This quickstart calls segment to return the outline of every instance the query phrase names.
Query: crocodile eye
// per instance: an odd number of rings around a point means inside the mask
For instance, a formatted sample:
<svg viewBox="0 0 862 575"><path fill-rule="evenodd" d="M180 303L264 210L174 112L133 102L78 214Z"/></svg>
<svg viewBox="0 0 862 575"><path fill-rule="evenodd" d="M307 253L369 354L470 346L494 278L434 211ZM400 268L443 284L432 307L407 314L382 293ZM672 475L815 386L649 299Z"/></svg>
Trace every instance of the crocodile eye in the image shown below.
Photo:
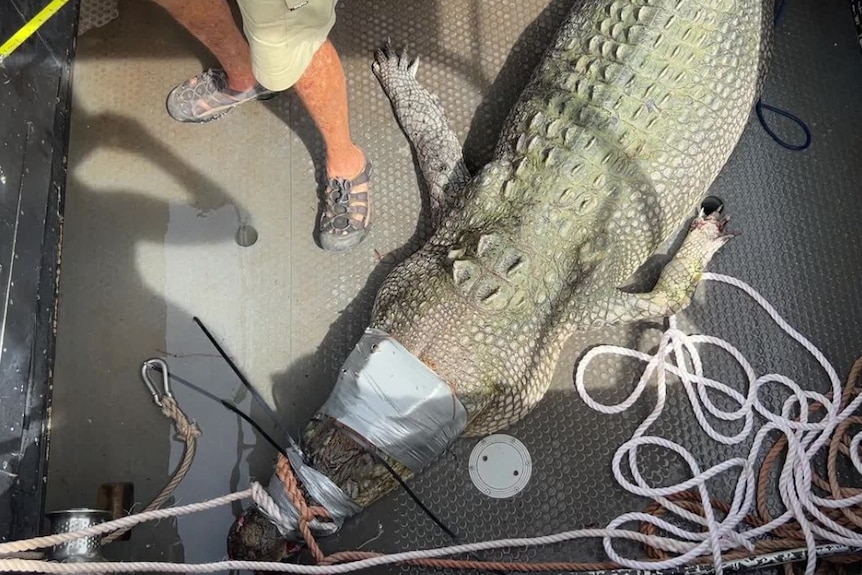
<svg viewBox="0 0 862 575"><path fill-rule="evenodd" d="M713 213L718 213L720 214L723 210L724 204L723 200L715 196L709 196L703 200L701 204L701 209L705 217Z"/></svg>

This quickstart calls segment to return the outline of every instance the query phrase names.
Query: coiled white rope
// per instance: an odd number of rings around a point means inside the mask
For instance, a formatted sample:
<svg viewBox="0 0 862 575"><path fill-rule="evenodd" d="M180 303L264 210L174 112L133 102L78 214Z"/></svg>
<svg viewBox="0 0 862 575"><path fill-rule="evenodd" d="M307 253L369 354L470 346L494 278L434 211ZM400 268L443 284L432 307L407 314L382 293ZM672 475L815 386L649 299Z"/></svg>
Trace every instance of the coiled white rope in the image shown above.
<svg viewBox="0 0 862 575"><path fill-rule="evenodd" d="M633 521L650 523L684 540L699 542L688 551L668 560L648 563L623 557L615 550L613 537L604 537L604 549L611 560L632 568L664 569L681 566L700 555L711 551L717 574L723 573L721 550L741 547L751 549L754 540L793 520L798 522L805 536L808 553L805 575L813 575L817 559L815 538L853 547L862 545L862 536L836 524L817 507L846 507L862 501L862 495L833 501L812 494L812 460L839 424L853 414L862 402L862 395L858 396L840 413L841 383L834 368L814 345L789 325L767 301L750 286L732 277L716 274L704 274L703 279L732 285L743 291L758 303L784 331L814 357L824 370L831 384L833 401L814 391L804 389L788 377L778 374L758 376L743 355L729 343L711 336L685 334L677 328L676 318L672 317L656 353L652 355L616 346L600 346L588 352L578 367L575 380L578 393L591 408L606 414L619 413L629 408L640 398L651 378L656 376L657 400L652 412L613 456L612 467L616 480L630 493L651 498L675 516L698 526L698 531L685 530L670 522L646 513L627 513L609 522L608 529L614 529ZM757 430L747 457L733 458L703 471L690 452L677 443L647 433L663 413L666 404L668 373L679 378L700 426L713 440L726 445L737 445L751 437L756 413L768 421ZM779 478L779 492L786 510L781 516L758 528L742 531L744 517L752 511L756 489L756 462L767 434L774 431L784 434L788 442L788 453ZM592 359L609 353L639 359L648 365L632 393L617 405L604 405L594 400L586 389L585 374ZM639 470L638 448L645 445L658 446L682 457L689 466L691 477L679 484L663 487L651 487ZM748 394L744 395L727 385L705 376L697 345L713 346L729 353L747 375ZM730 511L721 522L714 517L707 481L735 469L739 471ZM761 388L773 384L783 385L792 393L778 415L760 401ZM667 497L697 488L704 511L704 517L685 510ZM722 421L743 421L742 429L734 435L723 434L710 423L703 411ZM709 398L708 391L718 392L738 406L735 410L722 410ZM819 402L826 408L826 415L818 422L808 422L809 404ZM858 473L862 474L858 452L862 434L856 434L851 443L851 458ZM628 480L622 468L625 461L634 482ZM798 422L791 418L795 408L801 414ZM805 510L815 518L817 522L807 520Z"/></svg>
<svg viewBox="0 0 862 575"><path fill-rule="evenodd" d="M862 493L841 499L823 499L812 492L812 459L827 442L838 425L852 415L862 403L862 393L841 410L842 387L836 371L817 348L782 319L775 309L749 285L729 276L704 273L703 279L733 285L753 298L779 326L813 356L823 368L832 386L832 401L820 393L805 389L789 378L779 374L757 376L752 366L733 345L712 336L684 334L673 316L655 355L615 346L598 346L587 353L577 368L575 382L578 394L593 409L606 414L620 413L631 407L642 395L653 375L656 379L657 401L651 413L614 455L611 466L618 483L630 493L651 498L676 517L699 526L694 532L648 513L626 513L610 522L606 529L583 529L534 538L509 539L393 554L338 565L312 566L268 562L226 561L203 564L180 564L156 562L94 563L65 564L21 559L0 559L0 572L107 573L133 572L206 573L230 570L271 571L302 574L345 573L395 563L503 548L538 546L586 538L602 538L609 559L629 568L658 570L679 567L706 553L711 553L717 574L723 573L722 550L745 548L752 551L754 540L795 519L804 533L808 554L805 575L813 575L817 560L816 540L854 548L862 547L862 536L834 522L821 509L848 507L862 502ZM667 403L667 374L678 377L700 425L712 439L725 445L738 445L752 436L756 414L767 420L757 431L748 453L703 470L692 454L679 444L647 433L661 416ZM767 434L777 431L787 437L788 451L779 479L779 493L787 511L764 526L743 530L743 519L752 509L756 487L755 465ZM268 510L278 508L259 484L253 484L251 489L203 503L139 514L73 533L0 544L0 555L31 550L108 532L148 520L195 512L249 497ZM591 398L584 377L591 360L610 353L644 361L647 367L631 395L616 405L604 405ZM647 445L660 447L684 458L692 477L675 485L662 487L650 486L639 469L638 448ZM748 379L747 395L704 375L698 345L715 346L736 359ZM723 520L714 516L707 482L734 469L738 474L733 500ZM622 557L614 547L615 540L632 540L679 555L663 561L644 561ZM774 413L759 400L762 387L775 384L783 386L791 392L780 413ZM695 488L700 496L705 516L689 512L668 498ZM710 423L705 413L723 421L741 421L742 430L732 436L722 433ZM648 522L675 537L648 535L621 526L633 522ZM850 441L850 458L857 472L862 474L862 459L859 454L861 432ZM738 404L735 410L721 409L708 397L711 390ZM808 408L813 401L824 405L826 413L818 422L808 421ZM632 479L624 475L625 462Z"/></svg>

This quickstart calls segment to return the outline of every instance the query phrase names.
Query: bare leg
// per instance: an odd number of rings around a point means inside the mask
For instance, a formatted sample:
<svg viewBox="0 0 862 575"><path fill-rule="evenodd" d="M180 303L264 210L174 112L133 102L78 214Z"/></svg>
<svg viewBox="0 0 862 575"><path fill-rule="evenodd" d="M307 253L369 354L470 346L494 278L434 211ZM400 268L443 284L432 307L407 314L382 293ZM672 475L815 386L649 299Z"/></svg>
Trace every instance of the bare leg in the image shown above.
<svg viewBox="0 0 862 575"><path fill-rule="evenodd" d="M363 170L365 162L363 153L352 141L350 134L346 82L340 59L333 45L328 39L317 52L306 70L295 86L298 95L314 121L322 136L326 150L327 176L350 179L356 176Z"/></svg>
<svg viewBox="0 0 862 575"><path fill-rule="evenodd" d="M227 0L153 0L171 14L174 18L211 51L218 60L228 76L228 87L239 92L244 92L253 88L257 84L252 72L250 50L234 19Z"/></svg>
<svg viewBox="0 0 862 575"><path fill-rule="evenodd" d="M298 95L311 116L322 136L326 151L326 170L330 183L326 193L327 208L321 219L321 244L325 250L342 251L357 245L366 235L370 218L369 184L368 177L370 167L362 150L353 143L350 132L346 83L339 56L331 42L327 40L316 53L308 67L295 86ZM354 182L346 195L338 189L335 180Z"/></svg>
<svg viewBox="0 0 862 575"><path fill-rule="evenodd" d="M339 195L341 203L328 193L330 208L324 216L321 229L327 237L322 239L323 248L339 251L356 245L367 233L370 211L368 174L371 170L363 152L353 143L350 135L346 83L340 59L333 45L327 40L317 52L295 87L299 96L322 135L326 151L327 175L330 181L353 182L348 193ZM179 121L208 121L219 117L236 104L257 98L261 91L252 72L250 48L238 28L226 0L153 0L165 9L217 57L227 77L226 87L224 77L203 76L189 80L172 91L168 98L168 112ZM200 86L201 79L207 83Z"/></svg>

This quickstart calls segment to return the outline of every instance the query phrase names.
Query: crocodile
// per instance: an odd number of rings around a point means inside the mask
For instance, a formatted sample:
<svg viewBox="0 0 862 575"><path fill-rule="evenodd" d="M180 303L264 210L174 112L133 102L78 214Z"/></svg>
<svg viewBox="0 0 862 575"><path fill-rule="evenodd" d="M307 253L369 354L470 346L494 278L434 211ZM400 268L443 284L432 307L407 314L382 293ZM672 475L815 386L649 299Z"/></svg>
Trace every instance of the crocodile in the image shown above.
<svg viewBox="0 0 862 575"><path fill-rule="evenodd" d="M418 82L418 60L395 52L388 41L375 55L372 67L414 152L426 185L434 231L424 245L393 269L376 294L370 326L391 336L447 384L467 412L466 437L499 432L528 415L548 390L564 344L576 331L674 314L687 307L712 256L730 239L724 210L704 204L711 186L738 143L761 89L771 51L773 0L581 0L570 10L508 117L490 162L474 174L468 173L459 140L438 98ZM303 444L310 462L363 509L399 486L391 471L409 479L412 470L350 433L321 413L304 429ZM277 559L284 553L283 539L254 508L234 524L228 544L233 557ZM680 231L684 237L649 289L630 288L639 270Z"/></svg>

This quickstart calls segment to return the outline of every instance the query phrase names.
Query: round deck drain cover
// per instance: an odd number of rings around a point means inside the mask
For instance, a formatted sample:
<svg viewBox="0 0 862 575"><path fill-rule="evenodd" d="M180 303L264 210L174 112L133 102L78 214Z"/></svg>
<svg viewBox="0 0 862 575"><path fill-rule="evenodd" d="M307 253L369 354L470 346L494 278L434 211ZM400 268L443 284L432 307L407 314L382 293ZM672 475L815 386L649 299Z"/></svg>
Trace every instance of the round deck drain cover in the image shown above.
<svg viewBox="0 0 862 575"><path fill-rule="evenodd" d="M248 224L241 224L237 229L235 235L235 240L238 245L242 247L249 247L255 244L258 239L258 232L254 227Z"/></svg>
<svg viewBox="0 0 862 575"><path fill-rule="evenodd" d="M475 486L483 493L494 498L506 498L511 497L523 490L529 481L531 474L532 464L530 455L525 446L517 439L507 435L498 434L489 436L480 441L472 451L469 464L470 476Z"/></svg>

